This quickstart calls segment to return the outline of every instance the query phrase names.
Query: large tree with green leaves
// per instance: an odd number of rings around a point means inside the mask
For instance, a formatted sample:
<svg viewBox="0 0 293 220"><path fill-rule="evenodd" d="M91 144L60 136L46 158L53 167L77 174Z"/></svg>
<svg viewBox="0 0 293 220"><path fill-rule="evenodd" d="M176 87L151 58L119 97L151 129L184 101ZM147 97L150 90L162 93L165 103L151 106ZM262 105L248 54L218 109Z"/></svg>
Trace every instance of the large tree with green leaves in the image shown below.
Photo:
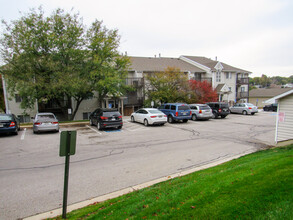
<svg viewBox="0 0 293 220"><path fill-rule="evenodd" d="M37 99L39 103L51 100L55 100L64 112L72 106L71 103L72 98L76 101L72 117L73 119L82 101L93 96L95 91L99 92L98 98L102 98L107 95L117 96L122 93L125 88L123 83L127 73L127 68L129 62L127 58L119 54L118 49L120 39L117 30L109 30L99 21L94 21L88 29L84 24L79 14L67 13L60 9L55 10L50 16L46 17L41 7L37 10L33 9L19 19L8 23L2 20L5 30L1 38L1 56L5 64L1 71L7 80L8 88L10 93L18 93L22 98L21 106L25 109L33 107Z"/></svg>
<svg viewBox="0 0 293 220"><path fill-rule="evenodd" d="M146 76L147 82L147 86L146 91L147 99L150 103L150 101L154 101L156 105L160 103L173 102L185 102L187 98L188 84L188 79L187 75L182 72L178 69L174 67L169 67L164 71L151 74Z"/></svg>

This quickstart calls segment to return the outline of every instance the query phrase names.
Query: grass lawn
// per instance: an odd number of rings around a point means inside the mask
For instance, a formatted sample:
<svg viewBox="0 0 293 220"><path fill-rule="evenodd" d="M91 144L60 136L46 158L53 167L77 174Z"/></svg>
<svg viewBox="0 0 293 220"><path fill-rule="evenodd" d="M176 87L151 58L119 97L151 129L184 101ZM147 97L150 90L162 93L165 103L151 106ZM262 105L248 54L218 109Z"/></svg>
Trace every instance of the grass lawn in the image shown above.
<svg viewBox="0 0 293 220"><path fill-rule="evenodd" d="M194 173L186 176L177 178L110 200L92 205L72 212L67 214L67 219L283 219L293 219L293 145L281 148L276 148L258 152L240 158L215 167L200 171Z"/></svg>

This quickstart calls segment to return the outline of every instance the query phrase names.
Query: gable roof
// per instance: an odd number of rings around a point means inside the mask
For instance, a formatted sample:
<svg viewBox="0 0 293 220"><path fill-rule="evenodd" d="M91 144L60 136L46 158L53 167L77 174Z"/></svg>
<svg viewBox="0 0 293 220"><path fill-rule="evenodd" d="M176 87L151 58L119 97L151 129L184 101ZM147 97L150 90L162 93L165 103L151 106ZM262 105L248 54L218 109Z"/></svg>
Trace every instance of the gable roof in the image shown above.
<svg viewBox="0 0 293 220"><path fill-rule="evenodd" d="M213 71L216 71L215 67L219 62L219 61L215 61L211 59L205 57L197 56L181 56L184 57L195 62L196 62L209 68ZM234 72L247 73L251 73L251 72L241 69L231 66L222 62L220 62L222 64L223 68L222 72L223 71L228 72Z"/></svg>
<svg viewBox="0 0 293 220"><path fill-rule="evenodd" d="M263 88L259 89L252 89L249 93L249 97L258 97L271 98L273 97L281 94L288 91L293 90L293 88L269 88L271 89L266 88Z"/></svg>
<svg viewBox="0 0 293 220"><path fill-rule="evenodd" d="M265 101L265 103L275 103L276 100L280 99L289 95L293 94L293 90L291 87L291 90L287 91L272 98Z"/></svg>
<svg viewBox="0 0 293 220"><path fill-rule="evenodd" d="M149 72L164 71L169 67L175 67L179 69L183 72L192 72L205 73L205 71L178 58L165 58L161 57L157 58L149 57L129 57L131 62L130 69L130 70L141 71Z"/></svg>

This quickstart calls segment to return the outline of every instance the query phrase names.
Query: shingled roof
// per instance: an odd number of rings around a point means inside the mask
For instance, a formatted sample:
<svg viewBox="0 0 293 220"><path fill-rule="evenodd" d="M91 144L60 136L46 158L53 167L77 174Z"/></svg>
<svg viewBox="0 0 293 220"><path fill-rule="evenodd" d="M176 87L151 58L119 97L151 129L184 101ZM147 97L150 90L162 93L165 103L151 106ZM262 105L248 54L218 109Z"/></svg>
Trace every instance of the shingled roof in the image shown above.
<svg viewBox="0 0 293 220"><path fill-rule="evenodd" d="M129 57L131 62L130 68L131 70L149 72L164 71L169 67L174 67L180 69L180 71L185 72L191 71L190 72L204 73L205 71L178 58L166 58L160 57L156 58L152 57Z"/></svg>
<svg viewBox="0 0 293 220"><path fill-rule="evenodd" d="M181 56L187 58L198 63L210 68L212 71L216 71L216 69L214 68L219 61L215 61L211 59L205 57L195 56ZM228 72L234 72L247 73L251 73L251 72L234 67L229 65L222 62L219 63L221 63L223 67L223 71Z"/></svg>
<svg viewBox="0 0 293 220"><path fill-rule="evenodd" d="M293 90L293 88L262 88L260 89L252 89L249 93L249 97L256 97L254 98L262 97L269 98L274 97L281 94L291 90Z"/></svg>

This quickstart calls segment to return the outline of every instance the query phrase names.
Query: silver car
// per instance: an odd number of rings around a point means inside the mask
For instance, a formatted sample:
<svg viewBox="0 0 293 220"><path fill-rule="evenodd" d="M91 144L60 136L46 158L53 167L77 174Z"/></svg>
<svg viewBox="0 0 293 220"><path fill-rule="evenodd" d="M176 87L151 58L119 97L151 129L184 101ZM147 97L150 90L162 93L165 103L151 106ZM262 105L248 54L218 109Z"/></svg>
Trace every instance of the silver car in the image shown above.
<svg viewBox="0 0 293 220"><path fill-rule="evenodd" d="M35 133L39 133L43 131L54 131L58 132L59 130L59 123L57 119L53 113L37 113L35 117L33 123L33 132Z"/></svg>
<svg viewBox="0 0 293 220"><path fill-rule="evenodd" d="M204 104L191 104L189 105L192 113L192 118L191 118L193 121L201 119L202 120L208 120L212 118L213 116L212 110L211 109L208 105Z"/></svg>
<svg viewBox="0 0 293 220"><path fill-rule="evenodd" d="M257 107L250 103L237 103L232 107L230 107L230 112L233 113L237 113L245 115L249 114L253 115L258 112L258 111Z"/></svg>

